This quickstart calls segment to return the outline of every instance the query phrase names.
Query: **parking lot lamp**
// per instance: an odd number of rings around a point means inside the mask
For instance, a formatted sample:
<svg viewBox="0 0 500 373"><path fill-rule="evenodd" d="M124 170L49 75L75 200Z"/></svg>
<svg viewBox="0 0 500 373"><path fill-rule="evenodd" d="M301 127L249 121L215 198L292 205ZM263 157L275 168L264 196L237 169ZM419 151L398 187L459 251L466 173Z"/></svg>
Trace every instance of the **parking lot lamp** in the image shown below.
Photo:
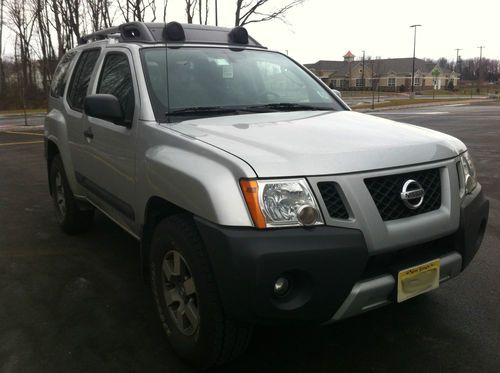
<svg viewBox="0 0 500 373"><path fill-rule="evenodd" d="M415 65L415 61L416 41L416 33L417 27L423 26L419 24L413 24L415 25L411 25L410 28L414 28L414 41L413 56L412 67L411 86L411 93L410 97L413 98L414 98L414 83Z"/></svg>

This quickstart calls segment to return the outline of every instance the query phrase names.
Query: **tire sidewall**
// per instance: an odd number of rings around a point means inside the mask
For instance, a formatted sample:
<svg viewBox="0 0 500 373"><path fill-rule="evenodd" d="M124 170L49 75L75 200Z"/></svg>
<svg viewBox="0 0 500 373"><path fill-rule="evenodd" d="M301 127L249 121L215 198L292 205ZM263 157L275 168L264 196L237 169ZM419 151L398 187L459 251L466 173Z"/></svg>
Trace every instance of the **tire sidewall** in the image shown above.
<svg viewBox="0 0 500 373"><path fill-rule="evenodd" d="M56 218L60 225L64 225L67 220L68 210L70 207L70 200L71 196L64 169L60 156L56 156L51 162L50 173L50 182L52 193L52 197L54 205ZM61 212L57 201L57 196L56 185L55 181L57 173L59 173L61 177L61 181L64 189L64 194L66 210L64 216Z"/></svg>
<svg viewBox="0 0 500 373"><path fill-rule="evenodd" d="M152 286L157 307L163 327L174 350L182 357L198 367L210 364L215 357L214 345L210 343L217 327L217 321L214 317L213 307L216 306L213 301L209 299L208 295L211 289L207 289L204 273L207 269L202 267L206 265L191 247L192 243L173 225L163 221L156 227L151 244L150 268ZM198 330L191 336L186 336L179 331L167 308L163 292L162 262L165 254L171 250L175 250L181 253L190 268L197 292L199 315L199 323Z"/></svg>

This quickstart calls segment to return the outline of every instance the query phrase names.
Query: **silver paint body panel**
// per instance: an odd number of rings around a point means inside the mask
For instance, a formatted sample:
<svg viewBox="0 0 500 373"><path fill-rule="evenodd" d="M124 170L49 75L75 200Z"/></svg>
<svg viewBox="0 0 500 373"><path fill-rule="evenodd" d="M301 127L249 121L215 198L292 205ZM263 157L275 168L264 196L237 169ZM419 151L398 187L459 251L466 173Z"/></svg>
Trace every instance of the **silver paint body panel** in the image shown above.
<svg viewBox="0 0 500 373"><path fill-rule="evenodd" d="M45 125L45 135L59 147L72 190L78 197L87 199L129 231L140 238L148 201L153 197L159 197L214 223L227 226L254 226L238 184L241 178L306 177L316 196L327 225L359 229L363 232L370 252L383 252L447 235L458 228L460 198L458 178L455 163L459 154L466 150L463 142L442 133L349 111L328 112L322 111L280 112L217 117L169 123L157 123L148 94L139 52L142 45L103 41L76 48L78 52L88 48L102 48L87 94L95 93L105 52L122 51L127 55L131 66L136 102L133 126L129 129L73 111L64 100L51 97ZM440 167L442 186L443 204L439 210L392 222L382 220L363 182L363 178ZM341 188L351 218L343 221L329 218L317 188L317 182L326 180L336 181ZM130 219L76 181L75 172L80 172L131 207L136 218ZM96 138L86 142L82 132L90 126ZM76 62L76 57L69 68L70 76ZM224 46L204 46L218 48Z"/></svg>

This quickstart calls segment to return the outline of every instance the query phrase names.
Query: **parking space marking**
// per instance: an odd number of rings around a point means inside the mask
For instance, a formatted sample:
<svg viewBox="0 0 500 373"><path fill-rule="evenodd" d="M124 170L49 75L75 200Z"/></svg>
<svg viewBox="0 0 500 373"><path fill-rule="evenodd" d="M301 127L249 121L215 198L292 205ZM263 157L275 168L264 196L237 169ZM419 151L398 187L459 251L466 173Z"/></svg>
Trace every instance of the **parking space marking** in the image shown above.
<svg viewBox="0 0 500 373"><path fill-rule="evenodd" d="M13 134L25 135L40 136L44 136L44 134L42 133L25 132L15 131L4 131L4 133Z"/></svg>
<svg viewBox="0 0 500 373"><path fill-rule="evenodd" d="M43 141L28 141L24 142L20 142L4 143L0 143L0 146L6 146L17 145L34 144L43 143Z"/></svg>
<svg viewBox="0 0 500 373"><path fill-rule="evenodd" d="M371 113L369 114L380 115L409 115L413 116L420 115L441 115L450 114L450 112L441 111L433 112L406 112L400 111L402 112L377 112Z"/></svg>

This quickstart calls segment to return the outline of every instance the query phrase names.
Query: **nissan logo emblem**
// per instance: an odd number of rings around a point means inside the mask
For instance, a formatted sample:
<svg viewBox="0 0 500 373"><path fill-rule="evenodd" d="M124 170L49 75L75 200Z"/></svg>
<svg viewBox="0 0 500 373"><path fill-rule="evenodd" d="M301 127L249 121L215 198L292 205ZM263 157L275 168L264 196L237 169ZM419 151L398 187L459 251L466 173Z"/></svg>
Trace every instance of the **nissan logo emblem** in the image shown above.
<svg viewBox="0 0 500 373"><path fill-rule="evenodd" d="M414 180L408 179L404 184L400 195L401 199L407 208L412 209L416 209L421 206L424 200L424 196L425 192L420 183Z"/></svg>

